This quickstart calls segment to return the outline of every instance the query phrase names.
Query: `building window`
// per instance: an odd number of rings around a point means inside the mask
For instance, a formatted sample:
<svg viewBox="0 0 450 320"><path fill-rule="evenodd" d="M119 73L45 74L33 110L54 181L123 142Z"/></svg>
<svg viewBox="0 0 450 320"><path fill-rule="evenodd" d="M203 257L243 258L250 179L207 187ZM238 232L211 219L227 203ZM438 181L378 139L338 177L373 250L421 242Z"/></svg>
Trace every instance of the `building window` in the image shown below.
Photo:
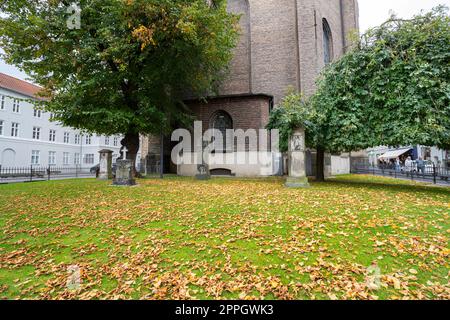
<svg viewBox="0 0 450 320"><path fill-rule="evenodd" d="M232 129L233 129L233 122L231 117L227 112L223 111L217 111L211 120L211 127L221 132L223 141L223 144L222 149L219 145L215 151L217 152L223 152L227 150L232 150L232 141L227 141L227 130Z"/></svg>
<svg viewBox="0 0 450 320"><path fill-rule="evenodd" d="M34 117L39 118L41 118L41 110L36 108L34 108Z"/></svg>
<svg viewBox="0 0 450 320"><path fill-rule="evenodd" d="M56 165L56 152L54 151L49 151L49 155L48 162L49 165Z"/></svg>
<svg viewBox="0 0 450 320"><path fill-rule="evenodd" d="M39 140L40 138L40 134L41 128L37 127L33 127L33 133L32 138L36 140Z"/></svg>
<svg viewBox="0 0 450 320"><path fill-rule="evenodd" d="M109 137L105 137L105 145L109 145L110 143L110 138Z"/></svg>
<svg viewBox="0 0 450 320"><path fill-rule="evenodd" d="M422 147L422 155L423 160L431 160L431 148L429 147Z"/></svg>
<svg viewBox="0 0 450 320"><path fill-rule="evenodd" d="M6 97L3 95L2 94L0 101L0 110L4 110L5 108L5 101Z"/></svg>
<svg viewBox="0 0 450 320"><path fill-rule="evenodd" d="M80 165L80 155L79 153L75 153L74 156L74 164L76 165Z"/></svg>
<svg viewBox="0 0 450 320"><path fill-rule="evenodd" d="M74 140L75 144L78 144L76 145L80 144L80 135L79 134L75 134Z"/></svg>
<svg viewBox="0 0 450 320"><path fill-rule="evenodd" d="M34 165L39 165L40 163L40 151L38 150L32 150L31 160L31 164Z"/></svg>
<svg viewBox="0 0 450 320"><path fill-rule="evenodd" d="M4 121L0 120L0 136L3 135L3 131Z"/></svg>
<svg viewBox="0 0 450 320"><path fill-rule="evenodd" d="M70 142L70 136L69 132L64 132L64 143L68 143L67 144Z"/></svg>
<svg viewBox="0 0 450 320"><path fill-rule="evenodd" d="M49 132L49 141L51 142L55 142L56 140L56 130L52 130L52 128Z"/></svg>
<svg viewBox="0 0 450 320"><path fill-rule="evenodd" d="M94 164L94 154L86 154L84 159L84 163L87 164Z"/></svg>
<svg viewBox="0 0 450 320"><path fill-rule="evenodd" d="M331 29L326 19L323 19L323 39L324 57L324 61L325 65L328 65L332 60L333 55L333 51L332 34Z"/></svg>
<svg viewBox="0 0 450 320"><path fill-rule="evenodd" d="M14 137L18 137L19 133L19 124L13 122L11 126L11 136Z"/></svg>
<svg viewBox="0 0 450 320"><path fill-rule="evenodd" d="M85 143L86 145L90 145L92 142L92 135L87 135L85 138Z"/></svg>
<svg viewBox="0 0 450 320"><path fill-rule="evenodd" d="M53 121L54 117L54 115L55 114L51 113L49 115L49 121Z"/></svg>
<svg viewBox="0 0 450 320"><path fill-rule="evenodd" d="M17 99L13 99L13 112L16 113L20 113L20 101Z"/></svg>
<svg viewBox="0 0 450 320"><path fill-rule="evenodd" d="M116 137L114 137L113 141L113 145L116 146L118 146L118 138Z"/></svg>
<svg viewBox="0 0 450 320"><path fill-rule="evenodd" d="M63 165L69 165L69 154L68 152L64 152L63 155Z"/></svg>

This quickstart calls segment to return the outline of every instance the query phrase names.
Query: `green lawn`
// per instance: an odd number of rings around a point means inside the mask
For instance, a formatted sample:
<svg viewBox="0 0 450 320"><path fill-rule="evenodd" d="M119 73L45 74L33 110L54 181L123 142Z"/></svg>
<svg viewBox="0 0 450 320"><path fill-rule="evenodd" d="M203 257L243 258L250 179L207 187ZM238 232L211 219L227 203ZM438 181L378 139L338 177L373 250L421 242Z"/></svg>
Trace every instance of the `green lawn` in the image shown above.
<svg viewBox="0 0 450 320"><path fill-rule="evenodd" d="M285 189L282 179L247 180L219 179L203 182L187 178L140 180L139 186L131 188L112 187L106 182L91 180L76 180L0 185L0 298L17 299L258 299L450 299L449 275L450 189L427 186L408 182L368 176L344 176L326 183L313 183L311 189ZM68 268L76 264L81 270L81 287L77 290L67 289ZM371 267L380 270L380 284L372 287L367 269Z"/></svg>

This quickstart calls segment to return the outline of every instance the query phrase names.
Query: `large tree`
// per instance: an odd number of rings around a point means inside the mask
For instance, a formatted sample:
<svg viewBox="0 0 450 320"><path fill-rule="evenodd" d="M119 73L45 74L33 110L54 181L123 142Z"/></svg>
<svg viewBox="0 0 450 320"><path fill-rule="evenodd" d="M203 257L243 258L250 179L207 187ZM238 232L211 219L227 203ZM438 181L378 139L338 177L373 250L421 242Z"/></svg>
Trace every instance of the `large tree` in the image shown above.
<svg viewBox="0 0 450 320"><path fill-rule="evenodd" d="M238 17L227 12L225 0L78 0L81 11L80 27L76 26L76 15L70 8L71 1L49 0L5 0L0 5L0 43L4 52L3 59L27 72L34 81L45 88L45 94L51 98L45 107L54 114L56 119L69 126L101 134L124 134L122 144L128 148L130 156L134 161L139 148L139 134L156 134L169 130L173 123L185 121L189 114L182 102L187 95L200 97L215 91L226 70L238 37Z"/></svg>
<svg viewBox="0 0 450 320"><path fill-rule="evenodd" d="M312 110L303 118L309 121L308 145L317 149L317 179L324 180L323 165L324 152L348 152L383 145L396 146L418 144L429 146L436 146L446 149L450 148L450 21L447 8L439 7L429 13L419 15L410 20L399 20L395 16L380 26L366 33L351 51L327 67L319 79L317 93L307 102ZM292 121L292 117L287 120L290 125L297 125L299 121Z"/></svg>

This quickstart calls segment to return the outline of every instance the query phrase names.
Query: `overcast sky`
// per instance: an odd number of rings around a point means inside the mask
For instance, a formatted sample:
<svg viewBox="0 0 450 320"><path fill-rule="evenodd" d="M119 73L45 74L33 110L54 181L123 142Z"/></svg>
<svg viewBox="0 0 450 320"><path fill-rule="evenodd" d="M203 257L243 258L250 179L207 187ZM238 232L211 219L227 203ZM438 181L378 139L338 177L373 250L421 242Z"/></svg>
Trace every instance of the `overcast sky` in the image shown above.
<svg viewBox="0 0 450 320"><path fill-rule="evenodd" d="M389 18L391 11L395 13L401 18L409 18L423 10L429 11L432 8L440 4L444 4L450 7L450 0L359 0L360 16L360 28L362 32L372 27L379 25ZM26 75L15 67L7 65L0 59L0 72L6 73L21 79L26 79Z"/></svg>

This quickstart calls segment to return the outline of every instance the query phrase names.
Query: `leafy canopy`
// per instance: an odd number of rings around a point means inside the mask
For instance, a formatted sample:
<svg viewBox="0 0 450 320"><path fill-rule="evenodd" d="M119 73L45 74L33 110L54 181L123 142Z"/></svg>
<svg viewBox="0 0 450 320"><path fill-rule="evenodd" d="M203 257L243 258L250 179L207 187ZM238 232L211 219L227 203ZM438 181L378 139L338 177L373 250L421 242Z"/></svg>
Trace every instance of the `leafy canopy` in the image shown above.
<svg viewBox="0 0 450 320"><path fill-rule="evenodd" d="M438 7L431 12L417 16L410 20L398 20L393 16L389 21L365 34L353 49L337 61L326 67L318 81L316 93L305 104L299 94L291 92L272 113L269 128L279 128L281 132L282 146L287 146L287 138L295 126L303 125L307 131L307 144L311 147L320 147L330 152L345 152L383 145L397 146L419 144L450 149L450 20L445 7Z"/></svg>
<svg viewBox="0 0 450 320"><path fill-rule="evenodd" d="M399 20L394 17L379 27L371 30L362 37L358 46L335 63L326 68L318 83L317 93L311 99L312 106L320 117L315 120L320 128L315 142L332 152L357 150L380 145L398 146L417 144L450 148L450 20L445 7L438 7L431 12L417 16L410 20Z"/></svg>
<svg viewBox="0 0 450 320"><path fill-rule="evenodd" d="M299 127L302 127L306 129L307 139L308 144L313 140L314 134L317 130L315 122L317 116L314 109L309 106L302 95L291 88L278 106L272 110L267 127L269 130L278 129L280 133L280 143L279 147L281 152L285 152L288 151L288 142L289 138L295 129Z"/></svg>
<svg viewBox="0 0 450 320"><path fill-rule="evenodd" d="M81 29L71 29L67 28L67 21L73 13L66 7L72 2L56 0L5 0L0 5L0 10L5 14L0 17L0 44L5 53L4 57L7 62L18 66L29 74L34 81L44 87L47 95L52 97L46 108L66 125L103 134L134 133L155 133L163 129L168 129L173 122L186 120L187 111L182 104L182 99L188 95L202 96L214 91L232 57L232 50L238 38L238 17L226 12L226 1L184 0L80 0L81 14Z"/></svg>

